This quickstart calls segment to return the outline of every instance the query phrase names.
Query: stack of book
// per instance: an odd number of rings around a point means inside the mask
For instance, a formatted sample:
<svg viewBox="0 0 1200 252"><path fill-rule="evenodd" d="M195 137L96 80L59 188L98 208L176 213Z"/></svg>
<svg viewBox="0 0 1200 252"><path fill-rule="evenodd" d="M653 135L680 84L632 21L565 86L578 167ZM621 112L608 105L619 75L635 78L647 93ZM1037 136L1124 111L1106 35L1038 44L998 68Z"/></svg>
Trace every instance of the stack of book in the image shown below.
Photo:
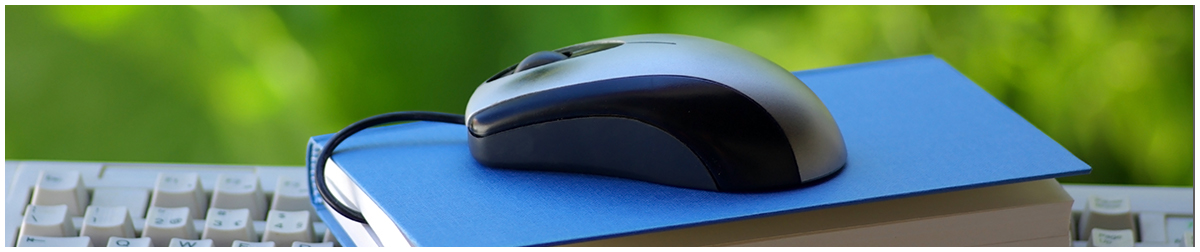
<svg viewBox="0 0 1200 252"><path fill-rule="evenodd" d="M368 129L343 143L327 166L330 187L345 201L363 211L370 225L358 225L341 219L313 194L319 215L343 244L362 246L970 246L1070 246L1069 227L1071 199L1053 178L1088 173L1089 167L944 62L932 56L915 57L795 72L827 106L843 133L849 155L846 167L829 179L794 190L765 193L723 193L671 187L632 180L591 175L497 169L481 166L473 160L466 145L467 131L462 125L421 122ZM309 166L330 135L313 137L309 143Z"/></svg>

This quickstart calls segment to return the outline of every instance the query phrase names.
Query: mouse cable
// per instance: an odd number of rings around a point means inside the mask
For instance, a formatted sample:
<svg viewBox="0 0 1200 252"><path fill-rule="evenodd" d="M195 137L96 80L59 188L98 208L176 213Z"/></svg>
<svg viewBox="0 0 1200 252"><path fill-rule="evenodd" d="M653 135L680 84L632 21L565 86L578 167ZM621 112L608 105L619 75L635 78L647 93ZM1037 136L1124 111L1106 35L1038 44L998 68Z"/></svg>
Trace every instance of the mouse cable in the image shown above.
<svg viewBox="0 0 1200 252"><path fill-rule="evenodd" d="M384 124L406 121L429 121L459 124L464 124L464 117L460 115L436 112L411 111L395 112L377 115L358 121L335 133L333 137L327 141L315 163L313 170L313 181L323 201L336 212L347 218L363 224L367 223L361 212L350 208L333 196L326 184L324 172L326 163L332 155L335 148L343 141L352 135L367 128Z"/></svg>

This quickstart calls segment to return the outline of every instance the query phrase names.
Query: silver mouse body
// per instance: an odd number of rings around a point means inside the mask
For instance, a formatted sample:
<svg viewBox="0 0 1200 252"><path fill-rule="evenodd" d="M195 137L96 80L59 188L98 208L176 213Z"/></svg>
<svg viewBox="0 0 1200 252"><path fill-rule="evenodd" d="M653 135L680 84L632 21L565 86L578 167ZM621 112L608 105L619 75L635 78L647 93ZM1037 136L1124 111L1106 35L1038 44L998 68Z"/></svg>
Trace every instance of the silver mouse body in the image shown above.
<svg viewBox="0 0 1200 252"><path fill-rule="evenodd" d="M834 119L820 100L805 84L788 71L761 56L729 44L701 37L667 34L644 34L597 40L534 55L498 74L479 86L470 99L465 114L473 157L489 167L588 173L628 178L675 186L718 191L764 191L788 189L832 174L845 166L847 155L842 136Z"/></svg>

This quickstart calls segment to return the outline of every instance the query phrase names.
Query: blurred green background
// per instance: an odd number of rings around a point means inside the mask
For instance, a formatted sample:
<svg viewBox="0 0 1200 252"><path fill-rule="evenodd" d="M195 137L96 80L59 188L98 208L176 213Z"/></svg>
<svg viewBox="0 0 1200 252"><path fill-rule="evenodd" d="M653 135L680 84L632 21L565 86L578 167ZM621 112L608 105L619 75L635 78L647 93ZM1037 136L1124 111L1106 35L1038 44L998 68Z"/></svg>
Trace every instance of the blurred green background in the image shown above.
<svg viewBox="0 0 1200 252"><path fill-rule="evenodd" d="M601 38L642 33L682 33L721 40L755 52L793 71L933 53L946 61L1094 168L1091 175L1062 178L1061 182L1131 184L1194 185L1194 6L753 6L516 6L5 6L5 158L96 161L289 165L302 166L307 137L334 132L357 120L383 112L424 109L461 114L475 87L489 76L534 52Z"/></svg>

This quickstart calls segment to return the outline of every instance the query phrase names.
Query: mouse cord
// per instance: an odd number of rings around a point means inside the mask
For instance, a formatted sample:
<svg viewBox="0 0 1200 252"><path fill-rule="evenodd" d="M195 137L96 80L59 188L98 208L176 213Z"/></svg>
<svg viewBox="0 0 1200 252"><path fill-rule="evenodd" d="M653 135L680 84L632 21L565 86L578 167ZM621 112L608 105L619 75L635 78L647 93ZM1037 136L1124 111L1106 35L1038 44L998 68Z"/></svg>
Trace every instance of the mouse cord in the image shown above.
<svg viewBox="0 0 1200 252"><path fill-rule="evenodd" d="M313 170L313 182L323 201L336 212L347 218L363 224L367 223L361 212L350 208L334 197L326 185L325 176L325 164L332 155L334 150L340 143L353 134L370 127L391 123L406 121L429 121L460 124L464 124L464 116L437 112L407 111L405 112L394 112L373 116L356 122L337 132L331 139L327 141L315 163Z"/></svg>

